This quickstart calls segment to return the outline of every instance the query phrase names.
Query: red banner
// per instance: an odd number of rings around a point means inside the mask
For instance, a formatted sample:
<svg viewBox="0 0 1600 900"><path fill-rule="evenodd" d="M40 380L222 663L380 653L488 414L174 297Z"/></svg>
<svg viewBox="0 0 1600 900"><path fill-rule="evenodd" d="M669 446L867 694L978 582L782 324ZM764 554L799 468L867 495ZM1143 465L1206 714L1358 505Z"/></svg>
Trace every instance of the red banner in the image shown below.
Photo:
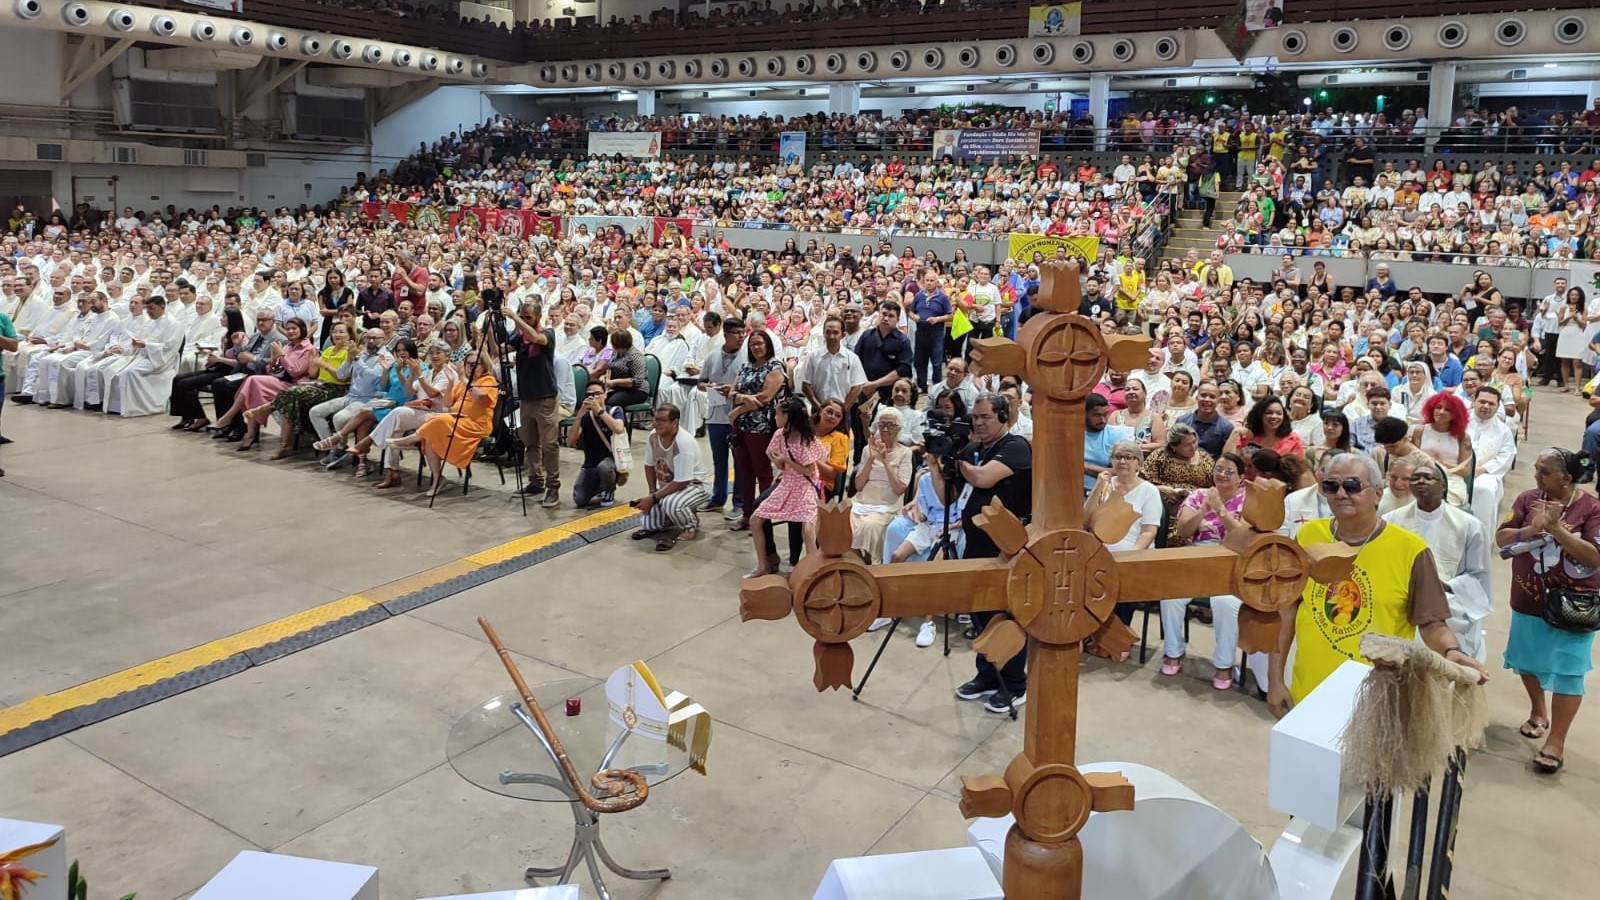
<svg viewBox="0 0 1600 900"><path fill-rule="evenodd" d="M687 218L677 218L655 217L652 224L652 242L654 246L661 247L665 242L675 247L686 246L691 234L692 222Z"/></svg>
<svg viewBox="0 0 1600 900"><path fill-rule="evenodd" d="M393 202L386 204L368 202L361 205L362 216L369 222L377 222L386 217L422 228L436 229L447 227L453 229L461 228L480 234L487 232L517 238L525 238L538 233L557 238L561 232L561 218L527 210L469 207L448 211L438 206L419 206L404 202ZM687 229L689 220L670 220L682 222L681 227Z"/></svg>

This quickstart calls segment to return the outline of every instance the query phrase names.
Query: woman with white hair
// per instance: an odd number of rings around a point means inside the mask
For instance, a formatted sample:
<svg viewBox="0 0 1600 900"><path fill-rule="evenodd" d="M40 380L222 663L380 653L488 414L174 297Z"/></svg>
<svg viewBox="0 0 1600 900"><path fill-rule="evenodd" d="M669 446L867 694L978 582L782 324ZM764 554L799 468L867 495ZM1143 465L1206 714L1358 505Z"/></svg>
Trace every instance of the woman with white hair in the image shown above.
<svg viewBox="0 0 1600 900"><path fill-rule="evenodd" d="M852 506L852 547L871 563L886 562L883 550L886 529L903 504L903 498L912 473L912 449L900 443L903 422L900 412L892 407L883 407L877 413L867 445L857 466L854 481L856 492Z"/></svg>
<svg viewBox="0 0 1600 900"><path fill-rule="evenodd" d="M1394 403L1405 410L1407 420L1413 423L1422 422L1422 406L1435 392L1432 374L1426 362L1419 360L1413 360L1405 364L1405 379L1393 392Z"/></svg>
<svg viewBox="0 0 1600 900"><path fill-rule="evenodd" d="M1365 662L1359 652L1360 637L1369 632L1409 639L1419 634L1426 645L1452 661L1484 673L1483 666L1463 650L1447 623L1451 611L1428 544L1415 534L1384 522L1377 512L1385 478L1376 461L1366 454L1344 453L1329 458L1317 485L1333 516L1303 523L1295 537L1304 548L1337 541L1357 550L1349 578L1328 585L1309 579L1301 596L1284 617L1277 647L1269 658L1268 708L1280 718L1347 659ZM1291 644L1295 649L1293 672L1285 672L1285 662Z"/></svg>

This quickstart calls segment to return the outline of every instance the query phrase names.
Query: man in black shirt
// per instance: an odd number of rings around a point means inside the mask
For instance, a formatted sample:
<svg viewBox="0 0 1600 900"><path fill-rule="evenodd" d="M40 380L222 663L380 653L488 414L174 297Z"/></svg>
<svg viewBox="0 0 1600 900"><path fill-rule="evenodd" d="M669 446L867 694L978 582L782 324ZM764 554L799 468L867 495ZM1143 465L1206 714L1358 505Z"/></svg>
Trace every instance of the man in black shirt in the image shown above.
<svg viewBox="0 0 1600 900"><path fill-rule="evenodd" d="M973 439L959 454L960 483L964 485L961 501L963 522L971 522L992 499L998 498L1003 507L1026 523L1031 515L1031 447L1026 439L1009 433L1013 413L1009 400L1002 394L986 393L979 396L972 409ZM976 659L977 672L975 678L956 689L955 695L961 700L986 700L985 711L1002 715L1025 702L1026 678L1026 647L999 670L980 654ZM997 558L1001 553L988 534L978 527L965 528L966 545L963 559ZM972 613L973 628L981 633L995 612ZM930 458L930 466L939 464L938 458Z"/></svg>
<svg viewBox="0 0 1600 900"><path fill-rule="evenodd" d="M532 495L543 492L542 508L553 508L559 505L558 391L554 367L555 331L542 326L542 309L538 303L524 303L518 310L508 303L502 307L506 320L514 329L509 343L516 352L516 370L519 399L520 436L525 448L529 479L522 493Z"/></svg>
<svg viewBox="0 0 1600 900"><path fill-rule="evenodd" d="M583 450L584 460L575 482L572 504L580 509L596 504L603 508L615 505L614 493L618 475L612 450L612 441L624 432L624 414L621 407L605 407L605 387L592 382L587 388L576 426L569 429L568 446Z"/></svg>
<svg viewBox="0 0 1600 900"><path fill-rule="evenodd" d="M854 459L858 461L868 441L866 417L872 410L866 405L874 395L881 404L893 405L892 392L894 383L901 378L912 378L914 351L911 341L898 328L901 309L897 301L887 300L877 305L877 327L862 334L854 347L868 381L861 387L856 413L852 418L854 434Z"/></svg>

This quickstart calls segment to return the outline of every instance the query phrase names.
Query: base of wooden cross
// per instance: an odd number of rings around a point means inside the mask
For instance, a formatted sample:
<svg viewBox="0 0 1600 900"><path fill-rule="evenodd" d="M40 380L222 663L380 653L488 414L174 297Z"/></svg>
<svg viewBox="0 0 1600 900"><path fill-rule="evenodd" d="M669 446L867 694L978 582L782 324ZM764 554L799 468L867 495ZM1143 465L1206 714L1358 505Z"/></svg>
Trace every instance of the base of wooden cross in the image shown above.
<svg viewBox="0 0 1600 900"><path fill-rule="evenodd" d="M1061 843L1047 844L1029 840L1014 824L1006 837L1004 868L1002 874L1002 886L1007 900L1080 900L1083 880L1083 850L1081 842L1075 837Z"/></svg>

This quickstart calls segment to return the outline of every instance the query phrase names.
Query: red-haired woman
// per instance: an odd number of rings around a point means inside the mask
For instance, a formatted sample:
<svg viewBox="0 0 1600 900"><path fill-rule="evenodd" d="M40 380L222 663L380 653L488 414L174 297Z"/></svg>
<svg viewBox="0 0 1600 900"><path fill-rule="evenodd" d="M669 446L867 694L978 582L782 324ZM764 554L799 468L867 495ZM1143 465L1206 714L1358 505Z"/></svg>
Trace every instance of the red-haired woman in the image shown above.
<svg viewBox="0 0 1600 900"><path fill-rule="evenodd" d="M1472 465L1472 446L1466 435L1468 412L1462 400L1448 392L1439 392L1429 397L1422 406L1421 423L1414 428L1410 440L1443 467L1448 477L1447 499L1453 504L1463 504L1467 496L1465 477Z"/></svg>

